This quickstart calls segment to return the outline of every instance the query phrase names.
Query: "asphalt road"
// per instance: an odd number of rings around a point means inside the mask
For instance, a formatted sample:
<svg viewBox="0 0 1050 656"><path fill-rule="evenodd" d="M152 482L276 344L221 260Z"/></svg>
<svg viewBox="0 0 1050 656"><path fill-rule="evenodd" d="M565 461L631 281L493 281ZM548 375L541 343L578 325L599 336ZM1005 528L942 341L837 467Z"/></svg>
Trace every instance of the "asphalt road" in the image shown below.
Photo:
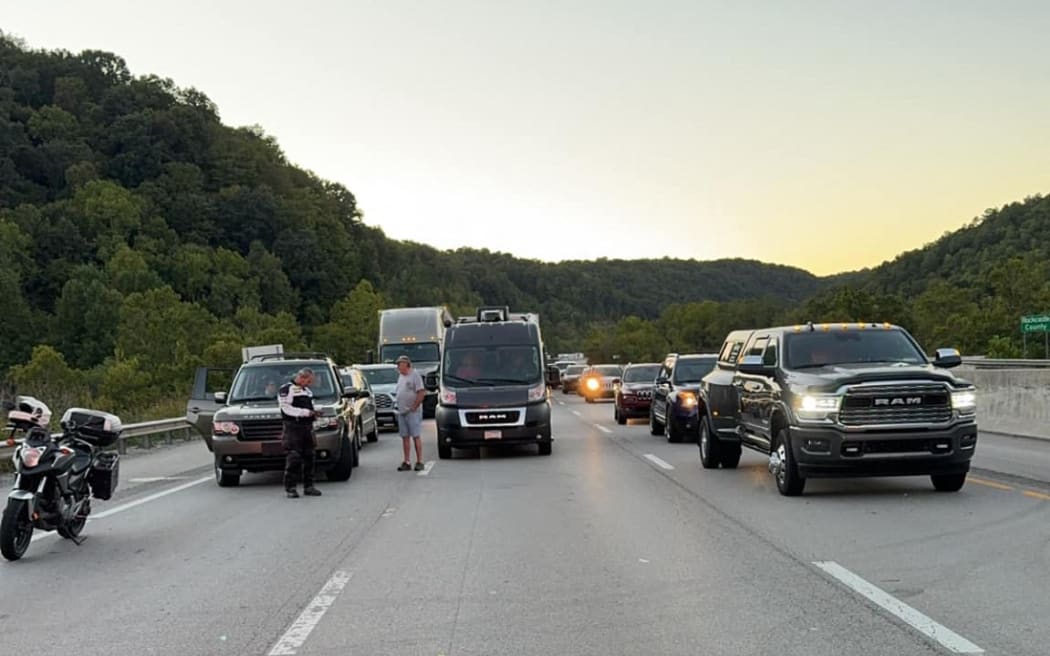
<svg viewBox="0 0 1050 656"><path fill-rule="evenodd" d="M926 478L811 481L805 497L779 497L762 459L746 452L738 471L702 471L695 444L670 444L639 422L621 428L613 422L611 404L590 404L556 393L554 455L486 450L479 459L461 453L452 461L437 461L431 421L425 426L428 461L436 461L424 475L397 472L399 439L385 433L362 453L362 464L348 483L322 483L323 498L284 499L278 475L245 475L241 488L219 489L211 479L208 454L200 442L123 463L121 495L97 505L81 548L50 534L36 540L23 561L0 564L0 637L3 654L421 654L680 654L873 655L976 653L1043 656L1050 641L1050 486L1046 469L1050 443L983 436L977 450L980 470L958 494L936 494Z"/></svg>

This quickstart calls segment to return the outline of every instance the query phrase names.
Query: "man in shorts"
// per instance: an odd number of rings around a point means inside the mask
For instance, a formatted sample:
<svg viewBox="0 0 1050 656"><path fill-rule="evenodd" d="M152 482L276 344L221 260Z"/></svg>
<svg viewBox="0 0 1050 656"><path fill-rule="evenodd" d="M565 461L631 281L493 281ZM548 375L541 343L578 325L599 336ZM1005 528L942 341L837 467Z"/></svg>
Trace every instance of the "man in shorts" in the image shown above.
<svg viewBox="0 0 1050 656"><path fill-rule="evenodd" d="M396 388L396 400L399 432L403 442L403 463L398 467L398 471L410 471L411 441L415 444L416 460L415 471L424 470L421 433L423 409L422 404L426 394L425 384L420 374L413 369L409 358L403 354L396 360L400 376Z"/></svg>

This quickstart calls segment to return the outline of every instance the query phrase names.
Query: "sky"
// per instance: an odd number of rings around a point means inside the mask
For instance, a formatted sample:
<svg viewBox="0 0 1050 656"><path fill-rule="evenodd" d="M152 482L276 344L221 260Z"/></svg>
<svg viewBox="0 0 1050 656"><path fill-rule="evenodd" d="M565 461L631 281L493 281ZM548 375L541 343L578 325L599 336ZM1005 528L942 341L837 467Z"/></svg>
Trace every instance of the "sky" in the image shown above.
<svg viewBox="0 0 1050 656"><path fill-rule="evenodd" d="M668 257L707 259L742 257L797 266L821 275L872 266L930 242L995 207L1050 190L1050 2L1011 0L816 1L602 0L280 0L137 0L0 0L0 29L37 48L100 49L121 55L135 75L156 74L207 94L230 126L257 125L276 138L290 161L351 189L368 222L390 235L444 248L479 247L542 260Z"/></svg>

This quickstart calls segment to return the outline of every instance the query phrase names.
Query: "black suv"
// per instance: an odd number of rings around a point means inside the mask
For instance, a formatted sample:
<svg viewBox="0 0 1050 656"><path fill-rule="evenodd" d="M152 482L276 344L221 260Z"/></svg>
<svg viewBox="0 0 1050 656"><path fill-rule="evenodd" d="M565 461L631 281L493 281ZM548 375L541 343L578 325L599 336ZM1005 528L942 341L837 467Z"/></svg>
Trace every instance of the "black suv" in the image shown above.
<svg viewBox="0 0 1050 656"><path fill-rule="evenodd" d="M698 396L701 380L715 365L718 356L703 354L669 354L665 359L654 383L649 414L650 431L652 435L666 434L668 441L673 442L696 439L698 424Z"/></svg>
<svg viewBox="0 0 1050 656"><path fill-rule="evenodd" d="M358 464L362 438L356 400L370 396L368 390L345 387L333 361L322 353L285 353L258 356L241 365L227 388L230 370L202 368L197 371L192 395L187 405L187 419L198 427L209 450L213 452L216 481L220 487L238 486L243 471L255 472L284 470L285 450L282 443L283 425L277 398L278 389L302 368L309 367L316 373L312 389L315 407L320 413L314 424L316 439L316 469L327 474L328 480L347 481Z"/></svg>
<svg viewBox="0 0 1050 656"><path fill-rule="evenodd" d="M946 370L962 363L957 350L940 348L931 361L908 332L894 325L849 323L796 326L730 333L723 346L717 367L703 381L701 392L700 456L704 468L736 467L742 445L767 455L779 492L787 496L801 495L807 478L830 477L928 475L938 491L957 491L964 485L977 440L975 387Z"/></svg>

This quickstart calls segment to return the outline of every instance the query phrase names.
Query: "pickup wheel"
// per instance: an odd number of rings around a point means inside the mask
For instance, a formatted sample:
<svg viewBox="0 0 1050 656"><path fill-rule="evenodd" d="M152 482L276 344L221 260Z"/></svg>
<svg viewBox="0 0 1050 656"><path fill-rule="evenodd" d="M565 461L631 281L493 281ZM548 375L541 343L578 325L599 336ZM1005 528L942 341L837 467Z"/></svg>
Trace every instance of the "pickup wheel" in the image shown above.
<svg viewBox="0 0 1050 656"><path fill-rule="evenodd" d="M790 444L788 431L782 428L777 435L770 458L770 470L774 475L778 490L783 496L798 496L802 494L805 486L805 479L799 473Z"/></svg>
<svg viewBox="0 0 1050 656"><path fill-rule="evenodd" d="M378 431L379 433L378 425L378 421L374 419L373 427L372 431L367 435L367 442L374 443L378 441Z"/></svg>
<svg viewBox="0 0 1050 656"><path fill-rule="evenodd" d="M649 426L651 435L656 436L662 435L664 432L664 425L660 421L656 419L655 412L651 407L649 417Z"/></svg>
<svg viewBox="0 0 1050 656"><path fill-rule="evenodd" d="M734 469L738 466L741 456L741 450L742 448L740 444L720 444L720 461L723 468L728 469Z"/></svg>
<svg viewBox="0 0 1050 656"><path fill-rule="evenodd" d="M698 442L702 467L706 469L717 469L721 459L721 445L716 437L712 437L708 420L705 416L701 416L699 420L698 431Z"/></svg>
<svg viewBox="0 0 1050 656"><path fill-rule="evenodd" d="M931 475L931 480L935 489L940 492L957 492L964 486L967 476L966 472L961 474L953 474Z"/></svg>

